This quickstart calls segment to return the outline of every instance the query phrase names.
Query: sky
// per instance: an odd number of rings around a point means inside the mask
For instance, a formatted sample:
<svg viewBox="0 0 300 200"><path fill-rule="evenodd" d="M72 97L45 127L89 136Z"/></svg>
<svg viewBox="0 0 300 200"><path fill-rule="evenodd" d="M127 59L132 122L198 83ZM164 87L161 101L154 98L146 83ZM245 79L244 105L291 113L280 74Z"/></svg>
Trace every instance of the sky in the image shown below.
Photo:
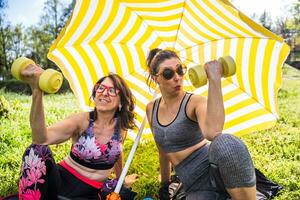
<svg viewBox="0 0 300 200"><path fill-rule="evenodd" d="M43 12L43 8L44 2L47 0L8 0L8 7L5 12L7 16L9 21L13 24L22 23L25 27L28 26L38 23L39 18L42 14ZM61 2L68 5L73 0L58 0Z"/></svg>
<svg viewBox="0 0 300 200"><path fill-rule="evenodd" d="M39 18L43 11L43 5L46 0L8 0L8 7L6 10L6 14L9 20L13 24L22 23L25 27L36 24L38 22ZM298 0L232 0L232 4L246 15L251 16L254 12L258 17L265 9L271 16L272 20L274 20L280 16L287 15L288 13L286 9L292 3ZM72 1L70 0L59 0L62 2L68 4Z"/></svg>
<svg viewBox="0 0 300 200"><path fill-rule="evenodd" d="M294 3L298 1L296 0L233 0L232 3L233 5L245 14L249 16L251 16L255 12L258 16L264 12L264 10L268 12L271 16L271 19L274 20L281 16L289 16L290 14L287 8L288 8Z"/></svg>

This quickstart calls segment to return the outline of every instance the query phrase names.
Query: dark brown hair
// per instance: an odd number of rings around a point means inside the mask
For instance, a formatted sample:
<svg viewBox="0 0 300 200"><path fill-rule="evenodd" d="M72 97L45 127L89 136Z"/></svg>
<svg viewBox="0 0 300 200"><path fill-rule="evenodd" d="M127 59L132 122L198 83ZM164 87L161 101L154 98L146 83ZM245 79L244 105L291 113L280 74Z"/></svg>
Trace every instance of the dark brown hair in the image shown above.
<svg viewBox="0 0 300 200"><path fill-rule="evenodd" d="M96 90L95 92L95 87L97 84L101 84L106 78L110 78L112 80L114 87L121 91L119 93L122 107L120 111L117 108L116 115L117 119L118 117L118 122L120 126L120 128L125 130L130 129L136 128L137 127L134 121L135 115L134 111L135 105L135 99L131 91L126 83L119 75L112 73L110 73L110 74L99 79L95 85L92 92L92 97L95 98ZM97 115L95 111L95 120L97 117Z"/></svg>
<svg viewBox="0 0 300 200"><path fill-rule="evenodd" d="M157 48L153 48L149 53L147 57L146 63L149 71L149 75L147 79L147 85L150 86L152 80L151 76L153 76L157 74L159 70L159 66L162 62L166 60L166 59L177 58L180 60L179 56L174 51L170 50L164 50Z"/></svg>

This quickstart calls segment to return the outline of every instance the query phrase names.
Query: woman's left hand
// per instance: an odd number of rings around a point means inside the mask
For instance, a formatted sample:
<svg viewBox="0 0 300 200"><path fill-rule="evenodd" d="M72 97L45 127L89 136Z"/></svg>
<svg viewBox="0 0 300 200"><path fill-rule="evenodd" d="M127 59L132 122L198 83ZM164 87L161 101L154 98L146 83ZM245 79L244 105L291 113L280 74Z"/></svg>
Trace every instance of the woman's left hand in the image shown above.
<svg viewBox="0 0 300 200"><path fill-rule="evenodd" d="M223 72L222 65L216 60L212 60L214 61L210 61L206 63L205 63L204 67L206 71L207 76L209 80L220 80L222 78Z"/></svg>
<svg viewBox="0 0 300 200"><path fill-rule="evenodd" d="M124 181L124 185L129 188L129 186L130 188L132 184L137 181L138 175L136 174L131 174L126 176Z"/></svg>

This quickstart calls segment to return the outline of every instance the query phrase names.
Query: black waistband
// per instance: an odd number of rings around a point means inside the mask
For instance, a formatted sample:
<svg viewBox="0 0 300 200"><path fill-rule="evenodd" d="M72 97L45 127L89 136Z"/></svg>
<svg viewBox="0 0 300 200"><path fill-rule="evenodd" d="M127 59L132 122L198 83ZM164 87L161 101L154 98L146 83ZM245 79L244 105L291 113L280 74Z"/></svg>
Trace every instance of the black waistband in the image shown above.
<svg viewBox="0 0 300 200"><path fill-rule="evenodd" d="M100 164L92 163L88 163L82 160L77 157L71 152L70 151L70 156L75 162L79 163L79 164L92 169L96 169L105 170L113 168L114 164L98 163Z"/></svg>

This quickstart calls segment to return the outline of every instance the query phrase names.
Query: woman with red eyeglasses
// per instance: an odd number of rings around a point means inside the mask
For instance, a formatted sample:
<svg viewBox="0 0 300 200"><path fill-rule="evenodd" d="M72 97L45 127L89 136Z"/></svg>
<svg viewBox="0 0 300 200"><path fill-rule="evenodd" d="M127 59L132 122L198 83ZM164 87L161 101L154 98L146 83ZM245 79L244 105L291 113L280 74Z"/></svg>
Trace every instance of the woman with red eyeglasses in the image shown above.
<svg viewBox="0 0 300 200"><path fill-rule="evenodd" d="M115 74L110 74L100 79L95 85L93 89L91 98L94 103L95 107L93 111L74 114L67 118L50 126L46 127L43 103L43 92L39 89L38 82L39 77L43 70L38 66L31 65L31 67L27 68L22 75L25 81L31 86L32 92L32 103L30 117L30 123L32 131L32 144L26 149L22 160L21 171L21 175L19 183L19 199L104 199L111 191L116 184L116 180L108 180L113 168L117 179L120 176L122 168L122 145L125 138L127 130L135 128L134 117L134 113L135 101L130 90L122 78ZM70 138L72 141L71 153L58 163L55 163L52 153L48 145L59 144L68 141ZM136 193L130 191L124 187L120 194L122 198L123 190L126 196L124 199L132 199ZM131 176L129 180L130 182L134 181L135 177Z"/></svg>
<svg viewBox="0 0 300 200"><path fill-rule="evenodd" d="M161 93L161 97L149 103L146 109L147 115L159 152L159 156L162 187L160 190L160 199L164 199L164 195L169 192L165 190L170 178L171 166L173 166L177 175L181 181L188 200L218 200L230 198L237 200L252 200L256 199L256 185L255 170L249 153L247 148L241 140L229 134L222 134L225 118L221 87L222 68L217 61L210 61L204 65L209 81L207 98L187 92L183 90L183 77L186 71L186 67L182 63L178 55L174 52L170 50L162 50L157 48L150 51L147 59L147 63L149 70L148 85L153 81L158 85Z"/></svg>

